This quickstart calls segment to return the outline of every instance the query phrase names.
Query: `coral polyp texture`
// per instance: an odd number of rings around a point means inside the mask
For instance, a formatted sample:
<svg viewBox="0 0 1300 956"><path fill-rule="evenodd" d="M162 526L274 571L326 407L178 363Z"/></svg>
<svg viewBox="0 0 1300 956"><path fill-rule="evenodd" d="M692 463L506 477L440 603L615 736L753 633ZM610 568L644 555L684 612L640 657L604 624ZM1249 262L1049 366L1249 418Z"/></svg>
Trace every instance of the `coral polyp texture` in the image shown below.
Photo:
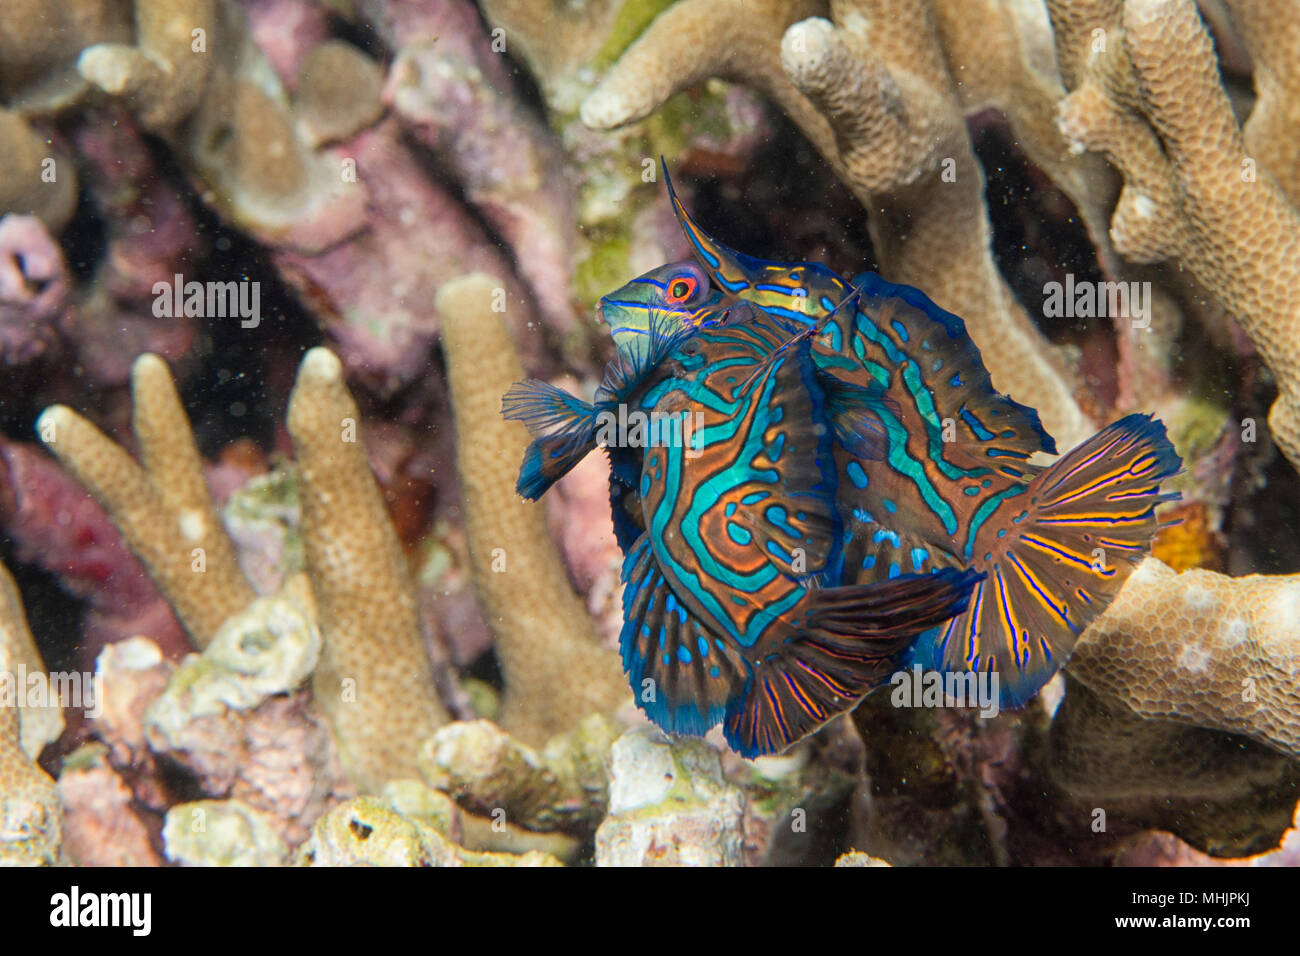
<svg viewBox="0 0 1300 956"><path fill-rule="evenodd" d="M1285 0L69 0L0 1L0 865L166 866L947 865L1300 864L1300 109L1300 18ZM996 390L1033 409L1062 454L1128 414L1158 417L1183 467L1157 489L1182 495L1139 519L1160 526L1147 552L1118 536L1044 554L1043 561L1131 571L1111 603L1080 630L1065 668L1019 709L956 705L908 665L892 676L922 682L913 700L891 679L779 754L743 760L719 733L675 736L648 725L636 707L657 689L629 681L620 656L625 541L642 491L620 479L620 447L586 458L539 503L517 493L530 430L501 412L513 384L562 388L572 412L651 360L689 365L689 354L627 351L622 320L643 301L600 301L665 263L693 259L711 293L728 276L698 239L704 232L758 262L808 263L912 286L963 321ZM699 228L679 229L662 171ZM897 321L899 368L922 341ZM961 407L950 425L980 435L979 409ZM940 367L917 368L915 397L920 408ZM789 292L789 268L752 294ZM815 347L795 335L775 358Z"/></svg>

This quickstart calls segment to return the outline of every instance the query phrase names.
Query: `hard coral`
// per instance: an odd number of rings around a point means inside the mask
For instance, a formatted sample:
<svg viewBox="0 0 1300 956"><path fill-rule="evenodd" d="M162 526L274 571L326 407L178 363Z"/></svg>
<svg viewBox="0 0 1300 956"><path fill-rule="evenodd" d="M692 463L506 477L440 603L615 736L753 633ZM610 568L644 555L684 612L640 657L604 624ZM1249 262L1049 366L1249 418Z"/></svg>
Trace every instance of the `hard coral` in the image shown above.
<svg viewBox="0 0 1300 956"><path fill-rule="evenodd" d="M1300 575L1228 577L1208 571L1190 570L1177 574L1153 557L1138 566L1112 605L1082 636L1067 671L1096 691L1122 702L1142 717L1171 720L1248 736L1285 754L1300 758L1300 610Z"/></svg>
<svg viewBox="0 0 1300 956"><path fill-rule="evenodd" d="M420 741L449 718L434 693L429 663L422 642L413 586L405 558L356 431L359 412L343 382L340 360L325 349L313 349L304 357L290 402L288 419L301 473L302 527L306 560L326 641L313 681L316 700L330 716L345 766L364 789L375 789L389 778L414 774L416 750Z"/></svg>
<svg viewBox="0 0 1300 956"><path fill-rule="evenodd" d="M339 359L321 348L306 355L290 403L290 424L302 473L303 533L313 594L325 643L316 677L317 698L329 715L344 765L361 788L376 789L393 776L413 775L418 742L448 718L435 694L415 612L415 600L404 558L356 432L359 412L343 384ZM135 432L141 446L144 468L81 416L61 406L46 410L38 427L47 444L107 509L199 646L206 646L226 621L252 604L255 594L240 572L229 539L217 518L190 429L166 366L154 355L139 358L134 372Z"/></svg>
<svg viewBox="0 0 1300 956"><path fill-rule="evenodd" d="M254 592L240 573L234 552L217 516L187 417L164 361L151 354L138 358L132 370L133 426L143 461L138 465L125 451L74 410L58 405L46 410L37 423L37 432L47 447L110 514L127 543L138 556L198 647L206 646L222 622L252 601Z"/></svg>
<svg viewBox="0 0 1300 956"><path fill-rule="evenodd" d="M18 590L6 567L0 564L0 675L6 685L5 695L18 698L0 701L0 865L34 865L54 863L59 855L61 835L61 810L54 781L33 761L48 734L38 731L38 715L27 713L17 705L27 694L27 685L15 686L23 668L32 667L32 674L43 674L44 670L34 646Z"/></svg>
<svg viewBox="0 0 1300 956"><path fill-rule="evenodd" d="M1126 181L1111 222L1111 234L1119 253L1138 261L1178 260L1241 324L1276 377L1279 395L1268 417L1274 441L1300 469L1300 244L1300 214L1267 167L1248 154L1219 75L1213 47L1192 0L1089 0L1076 4L1055 0L1049 4L1062 46L1062 60L1075 64L1073 90L1060 106L1060 125L1066 137L1080 146L1101 151L1117 166ZM1257 36L1269 13L1261 7L1246 15L1251 36ZM1089 31L1102 31L1101 46L1084 47L1097 42ZM1277 111L1265 103L1266 116Z"/></svg>
<svg viewBox="0 0 1300 956"><path fill-rule="evenodd" d="M506 688L500 724L529 744L540 745L555 734L570 730L591 712L609 712L627 701L628 688L615 653L599 646L587 612L570 587L559 553L549 536L543 509L519 499L514 490L517 465L529 440L525 428L500 416L500 401L510 385L524 377L503 319L492 303L504 301L500 281L480 273L449 282L439 293L435 306L443 317L443 346L447 361L458 440L458 461L475 584L495 635Z"/></svg>

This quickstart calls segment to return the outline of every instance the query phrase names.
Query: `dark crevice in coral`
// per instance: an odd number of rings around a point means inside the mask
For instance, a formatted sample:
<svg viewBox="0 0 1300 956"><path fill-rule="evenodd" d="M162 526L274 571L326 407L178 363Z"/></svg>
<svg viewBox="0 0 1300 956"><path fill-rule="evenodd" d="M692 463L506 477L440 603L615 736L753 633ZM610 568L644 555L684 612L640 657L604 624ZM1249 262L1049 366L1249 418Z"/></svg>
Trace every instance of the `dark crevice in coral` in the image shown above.
<svg viewBox="0 0 1300 956"><path fill-rule="evenodd" d="M1020 151L1002 114L989 109L968 120L973 148L986 176L985 193L996 265L1016 297L1052 341L1081 341L1101 323L1101 332L1111 333L1108 319L1055 318L1043 317L1044 285L1052 281L1064 282L1066 273L1073 274L1076 283L1101 282L1105 279L1085 225L1072 201Z"/></svg>
<svg viewBox="0 0 1300 956"><path fill-rule="evenodd" d="M392 58L392 52L372 23L363 19L351 20L335 16L330 18L330 28L335 37L351 44L381 62L389 62Z"/></svg>
<svg viewBox="0 0 1300 956"><path fill-rule="evenodd" d="M499 690L504 689L505 685L504 675L495 651L489 650L461 670L462 677L475 679L487 684Z"/></svg>
<svg viewBox="0 0 1300 956"><path fill-rule="evenodd" d="M198 234L207 237L213 251L198 273L185 279L201 281L250 281L259 283L260 323L254 328L243 328L238 318L204 320L194 354L199 362L182 386L182 399L190 413L197 443L205 456L214 457L235 439L250 438L266 449L270 447L287 401L286 394L272 393L267 371L278 356L293 358L324 340L318 325L282 281L264 249L240 233L226 227L208 210L196 202L194 208Z"/></svg>
<svg viewBox="0 0 1300 956"><path fill-rule="evenodd" d="M818 153L787 119L772 113L773 132L738 176L728 170L710 168L707 159L687 153L680 167L670 166L670 171L693 195L692 212L704 229L726 245L763 259L786 261L817 260L847 278L878 267L868 232L866 211Z"/></svg>
<svg viewBox="0 0 1300 956"><path fill-rule="evenodd" d="M528 109L545 125L549 114L544 96L530 69L511 53L508 38L504 51L498 55L502 57L513 84L515 98ZM474 8L480 22L482 35L493 39L493 24L488 22L481 8L475 3Z"/></svg>
<svg viewBox="0 0 1300 956"><path fill-rule="evenodd" d="M58 237L67 263L70 277L78 285L92 280L95 271L108 250L108 240L105 224L96 207L89 190L83 189L79 193L79 200L73 218Z"/></svg>

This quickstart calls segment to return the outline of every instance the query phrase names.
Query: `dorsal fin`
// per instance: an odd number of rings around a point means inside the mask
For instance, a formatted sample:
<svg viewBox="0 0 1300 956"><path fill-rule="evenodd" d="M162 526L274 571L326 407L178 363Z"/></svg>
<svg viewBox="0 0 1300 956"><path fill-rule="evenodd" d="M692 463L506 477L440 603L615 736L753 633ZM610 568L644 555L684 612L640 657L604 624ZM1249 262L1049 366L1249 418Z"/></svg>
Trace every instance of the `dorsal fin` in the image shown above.
<svg viewBox="0 0 1300 956"><path fill-rule="evenodd" d="M815 262L793 263L759 259L732 249L708 234L689 214L674 189L666 165L661 157L667 191L680 226L692 249L694 256L706 270L715 284L724 291L756 304L785 318L807 323L813 310L807 300L809 286L820 288L837 283L841 288L845 284L825 265Z"/></svg>

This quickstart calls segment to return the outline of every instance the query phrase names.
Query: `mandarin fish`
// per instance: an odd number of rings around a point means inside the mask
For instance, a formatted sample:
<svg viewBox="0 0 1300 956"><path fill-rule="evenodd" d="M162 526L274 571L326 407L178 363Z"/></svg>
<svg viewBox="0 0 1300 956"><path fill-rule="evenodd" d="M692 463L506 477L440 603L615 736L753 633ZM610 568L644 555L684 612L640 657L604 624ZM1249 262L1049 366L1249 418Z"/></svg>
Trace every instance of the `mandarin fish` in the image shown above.
<svg viewBox="0 0 1300 956"><path fill-rule="evenodd" d="M623 661L639 705L656 724L672 733L702 734L720 722L732 748L746 757L781 751L856 702L896 670L916 635L962 613L980 573L955 569L845 587L838 576L845 529L836 505L836 443L851 443L864 458L872 456L871 436L884 437L878 428L840 435L832 418L839 407L852 408L854 420L868 421L883 398L878 392L844 384L816 370L807 342L782 350L797 328L778 316L733 305L726 311L715 306L698 328L659 333L656 321L629 365L615 358L592 404L538 382L522 383L506 394L506 415L526 422L536 433L521 475L521 489L534 487L533 474L557 475L591 449L598 419L617 400L664 423L679 415L698 417L689 441L654 441L609 448L615 483L635 481L638 521L625 546Z"/></svg>
<svg viewBox="0 0 1300 956"><path fill-rule="evenodd" d="M614 365L625 399L697 329L726 330L766 315L785 324L785 339L746 371L746 386L792 351L806 347L821 394L824 425L834 437L836 526L841 534L821 581L866 585L942 568L970 568L979 572L967 610L921 635L908 652L908 660L941 671L983 671L999 674L1000 706L1021 706L1064 665L1082 628L1106 607L1147 550L1157 526L1154 508L1178 495L1162 493L1159 484L1182 466L1158 420L1135 414L1114 423L1046 469L1028 462L1032 454L1057 450L1033 410L997 393L961 319L937 306L919 291L864 272L849 283L819 263L773 263L737 253L708 236L688 215L668 182L669 195L697 262L670 264L648 275L661 285L670 277L685 276L697 308L665 308L666 287L635 281L602 300L601 311L619 346ZM611 449L611 502L620 543L629 554L646 528L637 478L643 458L635 449ZM529 465L527 458L519 484L524 492Z"/></svg>
<svg viewBox="0 0 1300 956"><path fill-rule="evenodd" d="M1017 707L1029 700L1067 661L1079 634L1113 599L1131 571L1147 553L1158 526L1154 508L1180 496L1160 491L1161 482L1179 472L1182 463L1159 420L1136 413L1113 423L1045 469L1027 460L1036 453L1057 453L1036 412L997 392L963 321L916 290L866 272L847 282L821 264L767 262L733 251L707 234L687 213L664 170L670 201L699 263L719 290L805 328L791 339L811 338L814 364L844 382L884 390L877 415L887 437L884 455L868 462L843 445L835 450L841 473L839 508L845 516L844 579L868 582L945 566L973 567L986 573L965 613L915 643L913 660L944 672L983 671L999 674L1000 706Z"/></svg>

